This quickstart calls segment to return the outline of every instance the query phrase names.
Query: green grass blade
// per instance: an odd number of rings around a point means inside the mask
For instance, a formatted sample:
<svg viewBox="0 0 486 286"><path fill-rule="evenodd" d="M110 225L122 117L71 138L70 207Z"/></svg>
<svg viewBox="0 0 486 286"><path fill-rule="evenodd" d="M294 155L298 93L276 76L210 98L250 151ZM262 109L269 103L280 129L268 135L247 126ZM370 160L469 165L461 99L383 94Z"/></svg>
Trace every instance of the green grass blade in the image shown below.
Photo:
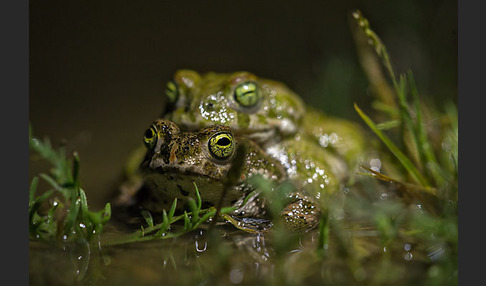
<svg viewBox="0 0 486 286"><path fill-rule="evenodd" d="M372 102L371 106L376 110L389 115L392 118L397 118L399 115L399 111L393 106L388 105L384 103L381 101L376 100Z"/></svg>
<svg viewBox="0 0 486 286"><path fill-rule="evenodd" d="M168 216L169 221L172 221L173 217L174 216L177 204L177 198L175 198L173 202L169 211Z"/></svg>
<svg viewBox="0 0 486 286"><path fill-rule="evenodd" d="M37 189L38 182L38 178L37 176L32 179L29 191L29 206L31 206L34 202L35 196L35 192Z"/></svg>
<svg viewBox="0 0 486 286"><path fill-rule="evenodd" d="M197 186L195 182L193 182L193 184L195 188L196 196L197 208L200 209L201 209L202 205L202 200Z"/></svg>
<svg viewBox="0 0 486 286"><path fill-rule="evenodd" d="M444 182L441 175L441 171L435 167L431 168L430 166L438 166L437 159L435 155L429 142L430 142L423 126L423 119L421 109L421 105L420 100L413 76L411 71L409 71L408 74L409 85L411 90L412 97L414 104L417 124L416 125L416 129L418 144L419 153L425 162L425 166L429 167L428 169L432 175L435 181L440 185Z"/></svg>
<svg viewBox="0 0 486 286"><path fill-rule="evenodd" d="M141 210L143 211L141 212L143 217L144 217L146 224L147 222L148 228L150 228L154 226L152 215L150 214L151 213L145 210Z"/></svg>
<svg viewBox="0 0 486 286"><path fill-rule="evenodd" d="M187 212L185 210L184 213L184 230L187 231L191 230L192 225Z"/></svg>
<svg viewBox="0 0 486 286"><path fill-rule="evenodd" d="M390 120L385 122L377 124L377 128L381 130L388 130L397 127L401 124L401 121L397 120Z"/></svg>
<svg viewBox="0 0 486 286"><path fill-rule="evenodd" d="M353 12L352 15L359 27L368 38L372 47L374 48L376 53L381 60L383 64L387 70L394 86L397 90L398 84L394 70L387 51L386 47L378 36L370 27L369 22L362 14L358 9L357 11Z"/></svg>
<svg viewBox="0 0 486 286"><path fill-rule="evenodd" d="M81 216L83 220L89 219L88 218L88 214L89 212L87 202L87 198L85 192L81 189L79 189L80 206L81 210Z"/></svg>
<svg viewBox="0 0 486 286"><path fill-rule="evenodd" d="M170 222L166 211L164 209L163 212L163 221L160 226L160 228L156 233L155 235L160 237L161 236L167 231L170 225Z"/></svg>
<svg viewBox="0 0 486 286"><path fill-rule="evenodd" d="M190 198L188 200L188 204L190 211L191 209L191 214L192 222L193 224L197 222L199 218L199 210L194 199Z"/></svg>
<svg viewBox="0 0 486 286"><path fill-rule="evenodd" d="M410 138L413 140L404 142L410 147L410 154L416 160L417 164L421 167L423 166L423 156L421 156L420 146L417 132L415 126L407 101L407 79L405 75L401 75L397 92L399 101L399 105L400 117L405 127L409 132Z"/></svg>
<svg viewBox="0 0 486 286"><path fill-rule="evenodd" d="M69 237L72 232L72 229L75 224L76 220L77 217L80 209L81 199L78 197L74 202L69 209L69 212L64 222L64 230L63 234L67 237Z"/></svg>
<svg viewBox="0 0 486 286"><path fill-rule="evenodd" d="M429 187L430 186L426 179L424 178L411 162L398 148L382 131L378 129L375 123L359 108L355 102L354 106L359 115L372 130L382 141L399 161L416 182L425 187Z"/></svg>
<svg viewBox="0 0 486 286"><path fill-rule="evenodd" d="M107 223L111 218L111 205L108 201L108 203L106 203L102 216L102 218L101 222L103 225Z"/></svg>
<svg viewBox="0 0 486 286"><path fill-rule="evenodd" d="M49 175L42 173L43 174L39 174L39 176L52 186L55 190L59 191L61 188L61 187L56 180L49 176Z"/></svg>

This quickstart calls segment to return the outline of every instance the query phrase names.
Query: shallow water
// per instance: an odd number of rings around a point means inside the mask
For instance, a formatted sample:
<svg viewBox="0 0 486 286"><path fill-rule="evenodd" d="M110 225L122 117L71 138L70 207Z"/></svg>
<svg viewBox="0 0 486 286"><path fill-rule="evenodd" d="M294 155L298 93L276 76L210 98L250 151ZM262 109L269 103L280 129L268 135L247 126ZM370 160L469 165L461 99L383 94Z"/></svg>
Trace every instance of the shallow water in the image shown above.
<svg viewBox="0 0 486 286"><path fill-rule="evenodd" d="M396 283L400 285L418 284L423 285L433 280L433 275L441 275L437 285L455 285L457 280L457 272L448 274L450 278L444 280L441 273L445 267L441 263L454 260L445 253L446 249L439 245L432 247L425 242L397 239L383 248L381 239L376 230L371 227L362 227L358 229L347 229L331 228L329 240L323 248L319 249L319 231L314 230L304 234L289 233L281 230L265 234L248 234L229 225L218 226L208 233L207 225L180 237L143 242L110 245L127 233L134 231L109 222L101 238L96 238L91 242L51 244L31 241L29 245L30 285L129 285L306 285L325 284L338 285L387 284Z"/></svg>

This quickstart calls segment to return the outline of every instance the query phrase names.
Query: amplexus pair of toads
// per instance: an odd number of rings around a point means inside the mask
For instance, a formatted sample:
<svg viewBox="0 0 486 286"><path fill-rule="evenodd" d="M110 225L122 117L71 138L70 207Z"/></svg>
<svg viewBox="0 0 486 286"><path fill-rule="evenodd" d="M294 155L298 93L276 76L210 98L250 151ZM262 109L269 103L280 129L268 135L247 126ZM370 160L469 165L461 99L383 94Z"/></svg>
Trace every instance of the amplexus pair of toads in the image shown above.
<svg viewBox="0 0 486 286"><path fill-rule="evenodd" d="M144 140L147 151L140 169L143 175L143 183L137 204L153 212L159 212L170 207L175 197L182 208L189 197L196 198L195 184L199 192L203 206L216 206L223 196L223 206L233 206L237 209L227 217L238 228L252 232L266 229L270 224L257 223L271 220L267 198L261 195L245 180L256 174L277 183L291 180L296 190L288 193L285 206L276 219L292 230L310 230L318 224L323 200L336 191L349 175L363 146L364 138L359 127L348 121L327 116L304 105L300 97L280 82L260 78L248 72L238 72L230 74L210 73L202 74L189 70L179 70L168 83L166 92L169 102L162 117L156 120L145 133ZM239 146L245 146L238 180L223 194L227 175L236 155Z"/></svg>

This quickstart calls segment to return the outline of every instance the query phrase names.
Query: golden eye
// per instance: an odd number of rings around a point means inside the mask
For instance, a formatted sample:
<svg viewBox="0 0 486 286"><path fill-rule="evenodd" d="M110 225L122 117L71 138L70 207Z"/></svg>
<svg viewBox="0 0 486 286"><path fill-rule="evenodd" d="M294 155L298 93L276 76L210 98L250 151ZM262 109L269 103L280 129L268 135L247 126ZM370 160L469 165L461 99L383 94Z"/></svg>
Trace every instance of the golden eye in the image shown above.
<svg viewBox="0 0 486 286"><path fill-rule="evenodd" d="M148 129L145 131L143 140L145 145L148 149L152 149L155 145L157 140L157 133L154 127L152 125L152 127Z"/></svg>
<svg viewBox="0 0 486 286"><path fill-rule="evenodd" d="M244 82L239 84L236 88L234 92L234 97L235 101L239 103L241 106L246 107L252 107L256 105L258 103L260 95L260 91L259 88L256 83L252 82Z"/></svg>
<svg viewBox="0 0 486 286"><path fill-rule="evenodd" d="M233 154L234 148L234 139L231 133L220 133L214 135L209 139L208 146L211 155L218 159L223 160L229 158Z"/></svg>
<svg viewBox="0 0 486 286"><path fill-rule="evenodd" d="M165 93L169 99L170 102L173 103L177 101L179 94L179 90L178 86L175 81L172 80L168 82L166 86Z"/></svg>

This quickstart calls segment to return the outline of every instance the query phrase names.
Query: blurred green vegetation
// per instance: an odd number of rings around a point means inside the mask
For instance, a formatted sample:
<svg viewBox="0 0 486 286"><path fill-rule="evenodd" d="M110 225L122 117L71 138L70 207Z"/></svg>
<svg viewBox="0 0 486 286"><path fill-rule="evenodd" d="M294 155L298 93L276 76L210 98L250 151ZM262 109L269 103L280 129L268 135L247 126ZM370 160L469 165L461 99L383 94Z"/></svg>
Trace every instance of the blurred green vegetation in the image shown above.
<svg viewBox="0 0 486 286"><path fill-rule="evenodd" d="M78 156L71 162L63 149L57 151L46 141L42 142L31 137L31 150L50 162L54 167L49 175L40 175L53 189L36 196L37 177L33 179L29 204L31 244L30 249L31 281L45 280L66 284L72 280L82 284L103 284L108 282L119 285L139 284L144 285L160 283L186 285L254 284L283 285L331 284L336 285L387 285L391 284L458 285L458 151L457 110L453 96L438 103L419 94L420 86L410 72L397 72L393 56L360 12L354 12L351 19L353 34L364 73L360 82L345 66L347 61L338 57L323 68L327 76L313 87L306 82L306 88L318 90L322 87L331 94L353 93L352 82L359 88L369 87L370 97L363 101L357 100L353 111L350 98L344 100L344 113L352 112L381 140L381 151L390 155L394 164L393 172L381 174L363 165L362 178L356 185L327 200L318 229L303 234L291 233L277 225L270 234L248 234L229 226L210 228L207 222L218 210L202 210L199 198L192 201L190 212L178 217L174 216L173 208L163 215L161 223L155 223L150 214L144 213L145 221L141 229L121 231L109 221L109 204L100 212L89 212L85 195L80 186ZM281 198L271 190L277 188L266 180L254 179L254 183L266 194L272 196L276 209ZM72 245L68 239L60 239L61 234L79 238L85 243ZM56 209L65 208L65 215L55 216ZM411 11L414 4L399 2ZM53 195L60 196L61 200L53 199ZM227 210L219 210L223 216ZM411 17L418 22L419 16ZM383 4L383 9L392 4Z"/></svg>

